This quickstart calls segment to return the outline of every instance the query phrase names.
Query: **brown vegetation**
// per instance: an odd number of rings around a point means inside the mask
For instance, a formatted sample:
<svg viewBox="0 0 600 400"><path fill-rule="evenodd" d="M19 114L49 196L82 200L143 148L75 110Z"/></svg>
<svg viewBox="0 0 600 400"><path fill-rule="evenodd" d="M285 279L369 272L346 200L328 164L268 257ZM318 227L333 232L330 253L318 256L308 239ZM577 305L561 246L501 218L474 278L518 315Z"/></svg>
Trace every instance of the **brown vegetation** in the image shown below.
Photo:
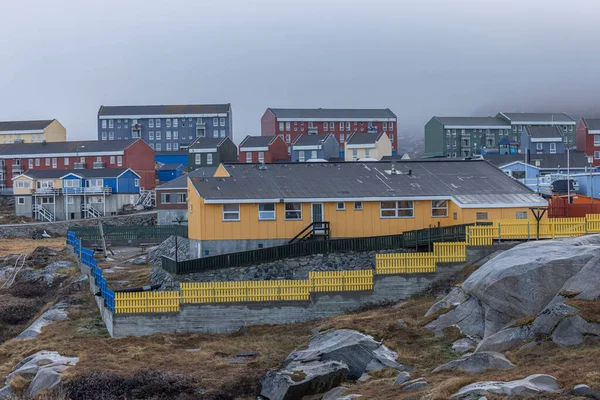
<svg viewBox="0 0 600 400"><path fill-rule="evenodd" d="M57 237L55 238L50 238L39 240L25 238L13 239L0 239L0 256L4 256L14 254L31 254L37 247L42 246L48 247L57 251L59 251L65 248L66 239L63 237Z"/></svg>

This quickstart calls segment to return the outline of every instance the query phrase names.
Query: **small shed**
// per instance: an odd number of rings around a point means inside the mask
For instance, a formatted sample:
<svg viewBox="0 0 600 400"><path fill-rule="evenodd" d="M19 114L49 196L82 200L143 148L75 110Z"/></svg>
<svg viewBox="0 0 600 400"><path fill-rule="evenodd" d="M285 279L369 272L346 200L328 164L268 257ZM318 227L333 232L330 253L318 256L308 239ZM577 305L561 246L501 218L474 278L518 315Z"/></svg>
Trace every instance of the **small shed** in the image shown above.
<svg viewBox="0 0 600 400"><path fill-rule="evenodd" d="M183 164L166 164L159 168L158 173L158 177L160 182L167 182L182 176L183 172Z"/></svg>

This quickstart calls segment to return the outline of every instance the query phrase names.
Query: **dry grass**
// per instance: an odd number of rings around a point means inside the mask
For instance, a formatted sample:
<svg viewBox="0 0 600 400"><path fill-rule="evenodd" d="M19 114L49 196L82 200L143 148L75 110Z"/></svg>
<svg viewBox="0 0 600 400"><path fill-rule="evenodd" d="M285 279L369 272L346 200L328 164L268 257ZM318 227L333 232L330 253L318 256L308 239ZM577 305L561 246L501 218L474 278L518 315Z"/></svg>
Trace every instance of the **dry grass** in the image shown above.
<svg viewBox="0 0 600 400"><path fill-rule="evenodd" d="M591 300L579 299L570 299L566 301L566 304L570 305L578 309L578 313L581 317L590 322L600 323L600 299Z"/></svg>
<svg viewBox="0 0 600 400"><path fill-rule="evenodd" d="M36 240L24 238L16 239L0 239L0 256L4 256L14 254L31 254L37 247L42 246L48 247L57 251L64 249L66 245L66 239L62 237L58 237L56 238L49 238L41 240Z"/></svg>

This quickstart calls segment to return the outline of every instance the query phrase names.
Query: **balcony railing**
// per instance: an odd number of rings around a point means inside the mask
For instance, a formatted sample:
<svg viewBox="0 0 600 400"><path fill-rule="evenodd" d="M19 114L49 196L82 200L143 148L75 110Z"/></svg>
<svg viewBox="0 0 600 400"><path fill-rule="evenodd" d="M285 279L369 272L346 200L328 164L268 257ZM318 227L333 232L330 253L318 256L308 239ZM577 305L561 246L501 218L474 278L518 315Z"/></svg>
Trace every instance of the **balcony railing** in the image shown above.
<svg viewBox="0 0 600 400"><path fill-rule="evenodd" d="M108 195L112 194L112 187L63 187L62 190L62 194L69 195L100 194L104 194Z"/></svg>
<svg viewBox="0 0 600 400"><path fill-rule="evenodd" d="M22 173L23 171L23 166L19 164L14 164L13 163L12 168L13 173Z"/></svg>
<svg viewBox="0 0 600 400"><path fill-rule="evenodd" d="M59 188L34 188L36 189L32 189L32 194L37 196L44 195L54 196L62 194L61 193L61 189Z"/></svg>
<svg viewBox="0 0 600 400"><path fill-rule="evenodd" d="M0 171L2 172L6 171L6 166L4 164L0 164Z"/></svg>
<svg viewBox="0 0 600 400"><path fill-rule="evenodd" d="M85 163L79 162L75 162L74 165L74 169L85 169Z"/></svg>
<svg viewBox="0 0 600 400"><path fill-rule="evenodd" d="M93 164L93 168L96 169L101 169L106 167L106 163L104 162L94 162Z"/></svg>

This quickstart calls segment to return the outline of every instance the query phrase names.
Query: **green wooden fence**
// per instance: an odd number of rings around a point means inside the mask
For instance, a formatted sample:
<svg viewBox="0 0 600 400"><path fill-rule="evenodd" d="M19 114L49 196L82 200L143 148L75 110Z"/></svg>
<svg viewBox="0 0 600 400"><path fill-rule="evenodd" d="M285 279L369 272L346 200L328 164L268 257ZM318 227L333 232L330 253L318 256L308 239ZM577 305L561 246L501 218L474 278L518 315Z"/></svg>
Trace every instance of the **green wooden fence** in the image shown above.
<svg viewBox="0 0 600 400"><path fill-rule="evenodd" d="M142 239L147 240L163 240L173 235L188 237L188 227L185 225L171 225L149 226L114 226L104 225L103 230L107 241L138 240ZM76 233L79 239L89 241L101 240L99 229L97 226L91 226L87 227L73 227L69 229Z"/></svg>

